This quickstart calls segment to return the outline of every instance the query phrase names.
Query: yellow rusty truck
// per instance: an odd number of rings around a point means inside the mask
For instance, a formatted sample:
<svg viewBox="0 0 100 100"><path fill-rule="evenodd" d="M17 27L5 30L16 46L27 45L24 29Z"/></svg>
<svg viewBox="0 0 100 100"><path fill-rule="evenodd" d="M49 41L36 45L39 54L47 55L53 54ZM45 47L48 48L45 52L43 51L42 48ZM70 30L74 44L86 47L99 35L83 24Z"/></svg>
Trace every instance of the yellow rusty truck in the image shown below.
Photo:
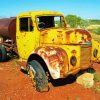
<svg viewBox="0 0 100 100"><path fill-rule="evenodd" d="M0 60L1 62L6 60L7 59L15 56L18 55L20 59L24 60L26 63L26 69L31 77L35 86L36 86L37 91L43 91L48 90L48 82L47 75L49 75L54 79L65 78L70 74L74 74L81 70L89 68L92 66L93 62L98 61L96 60L100 61L100 46L96 46L93 44L91 35L87 30L81 29L71 29L67 28L67 25L64 18L63 14L57 12L45 11L34 11L30 12L25 12L20 14L16 17L0 19Z"/></svg>

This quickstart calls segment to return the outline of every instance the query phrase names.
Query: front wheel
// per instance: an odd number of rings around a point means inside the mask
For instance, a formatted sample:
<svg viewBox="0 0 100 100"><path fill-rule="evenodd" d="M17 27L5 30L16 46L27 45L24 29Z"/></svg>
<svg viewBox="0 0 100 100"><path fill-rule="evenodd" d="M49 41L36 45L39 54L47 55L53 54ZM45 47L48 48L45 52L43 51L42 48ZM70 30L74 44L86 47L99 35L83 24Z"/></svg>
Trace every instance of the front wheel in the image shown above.
<svg viewBox="0 0 100 100"><path fill-rule="evenodd" d="M41 64L37 61L35 60L33 60L27 63L29 64L27 66L28 72L32 80L34 87L35 85L36 90L40 92L47 91L48 91L49 87L48 89L48 82L44 69L43 69Z"/></svg>

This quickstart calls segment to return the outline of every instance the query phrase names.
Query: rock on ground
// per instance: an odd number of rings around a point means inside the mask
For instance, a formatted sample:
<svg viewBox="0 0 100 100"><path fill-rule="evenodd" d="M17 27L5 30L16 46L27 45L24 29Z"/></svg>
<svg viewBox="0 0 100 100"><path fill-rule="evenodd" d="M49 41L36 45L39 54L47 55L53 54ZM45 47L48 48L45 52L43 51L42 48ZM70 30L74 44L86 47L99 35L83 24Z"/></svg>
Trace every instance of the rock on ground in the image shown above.
<svg viewBox="0 0 100 100"><path fill-rule="evenodd" d="M81 85L85 87L86 88L90 88L94 85L94 81L93 78L94 80L94 75L90 73L85 73L81 75L77 78L76 82Z"/></svg>

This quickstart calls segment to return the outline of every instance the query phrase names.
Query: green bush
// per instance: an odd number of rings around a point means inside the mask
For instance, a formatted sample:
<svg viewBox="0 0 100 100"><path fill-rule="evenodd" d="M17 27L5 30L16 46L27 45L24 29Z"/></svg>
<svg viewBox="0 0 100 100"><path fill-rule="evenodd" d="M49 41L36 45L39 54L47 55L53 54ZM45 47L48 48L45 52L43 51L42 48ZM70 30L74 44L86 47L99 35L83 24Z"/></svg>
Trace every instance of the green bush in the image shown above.
<svg viewBox="0 0 100 100"><path fill-rule="evenodd" d="M67 22L68 26L69 24L71 28L76 28L80 25L81 19L82 21L81 17L78 17L77 15L67 15L65 18Z"/></svg>
<svg viewBox="0 0 100 100"><path fill-rule="evenodd" d="M94 76L94 81L96 82L100 82L100 73L95 73Z"/></svg>
<svg viewBox="0 0 100 100"><path fill-rule="evenodd" d="M95 30L95 34L100 35L100 27Z"/></svg>
<svg viewBox="0 0 100 100"><path fill-rule="evenodd" d="M96 86L98 87L95 87L95 92L100 91L100 86Z"/></svg>

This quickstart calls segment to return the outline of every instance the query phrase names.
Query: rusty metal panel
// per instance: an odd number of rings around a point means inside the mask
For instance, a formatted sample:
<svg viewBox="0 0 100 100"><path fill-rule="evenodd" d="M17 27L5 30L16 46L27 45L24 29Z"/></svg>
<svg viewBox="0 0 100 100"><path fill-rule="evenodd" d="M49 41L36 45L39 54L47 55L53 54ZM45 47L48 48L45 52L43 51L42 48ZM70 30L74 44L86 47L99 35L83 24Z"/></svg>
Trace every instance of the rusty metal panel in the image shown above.
<svg viewBox="0 0 100 100"><path fill-rule="evenodd" d="M36 50L35 52L43 58L47 65L52 77L55 79L59 78L63 78L66 77L66 76L68 72L68 58L66 52L62 49L58 47L54 47L50 46L51 47L41 47L37 49Z"/></svg>
<svg viewBox="0 0 100 100"><path fill-rule="evenodd" d="M5 19L0 19L0 35L6 37L13 39L15 42L16 38L16 18L3 18Z"/></svg>
<svg viewBox="0 0 100 100"><path fill-rule="evenodd" d="M82 44L87 42L91 42L92 38L90 33L86 30L82 29L72 29L74 30L70 30L66 31L66 36L67 40L66 40L68 44Z"/></svg>
<svg viewBox="0 0 100 100"><path fill-rule="evenodd" d="M80 63L81 68L84 69L88 67L91 63L91 54L92 46L90 45L81 45L81 50Z"/></svg>

